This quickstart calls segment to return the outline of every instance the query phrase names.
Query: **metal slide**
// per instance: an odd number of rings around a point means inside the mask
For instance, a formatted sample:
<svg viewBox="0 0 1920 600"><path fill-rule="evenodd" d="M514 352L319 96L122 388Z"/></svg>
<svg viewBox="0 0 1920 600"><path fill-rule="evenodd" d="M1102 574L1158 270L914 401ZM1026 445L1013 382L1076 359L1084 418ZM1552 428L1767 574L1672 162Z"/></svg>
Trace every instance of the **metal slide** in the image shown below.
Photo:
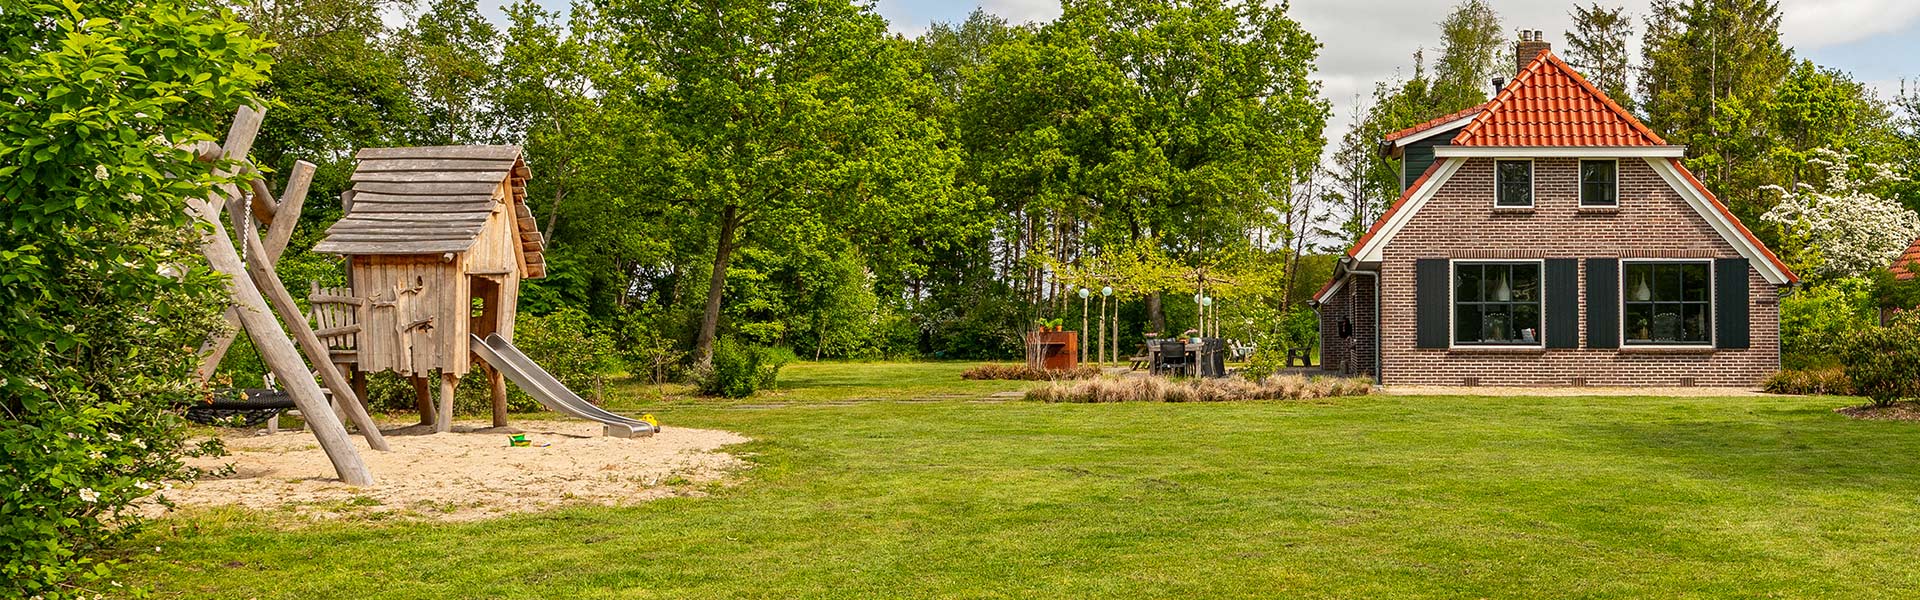
<svg viewBox="0 0 1920 600"><path fill-rule="evenodd" d="M588 402L566 388L563 384L517 349L507 340L496 333L483 338L472 335L473 351L515 383L526 393L551 410L573 417L602 423L608 436L627 438L653 435L658 429L648 423L610 412Z"/></svg>

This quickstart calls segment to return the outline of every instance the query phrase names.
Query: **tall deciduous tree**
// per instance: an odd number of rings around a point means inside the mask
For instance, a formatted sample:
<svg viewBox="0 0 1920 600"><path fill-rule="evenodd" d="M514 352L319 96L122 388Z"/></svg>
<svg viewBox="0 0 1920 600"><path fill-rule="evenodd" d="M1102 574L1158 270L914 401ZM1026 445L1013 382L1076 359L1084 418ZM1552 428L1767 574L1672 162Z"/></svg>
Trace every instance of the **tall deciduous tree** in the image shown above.
<svg viewBox="0 0 1920 600"><path fill-rule="evenodd" d="M1624 7L1608 8L1596 2L1589 6L1575 6L1570 14L1574 28L1565 32L1566 44L1565 57L1568 63L1614 101L1632 111L1632 100L1628 87L1631 71L1628 48L1628 42L1632 34L1632 17Z"/></svg>
<svg viewBox="0 0 1920 600"><path fill-rule="evenodd" d="M664 133L680 151L672 165L681 181L671 191L677 202L704 220L713 236L713 260L694 353L703 364L710 360L725 294L728 267L738 247L760 236L777 236L790 224L829 221L847 236L904 244L907 239L887 235L926 215L924 208L950 200L956 156L940 146L943 129L914 106L932 94L930 83L901 45L888 42L884 21L868 9L843 0L721 0L699 4L672 0L621 0L605 6L606 15L622 37L622 48L664 79L657 88L640 91L647 105L658 109Z"/></svg>
<svg viewBox="0 0 1920 600"><path fill-rule="evenodd" d="M1496 77L1510 77L1514 70L1500 18L1484 0L1464 0L1439 25L1441 32L1441 55L1435 65L1432 92L1434 100L1433 113L1444 114L1485 102L1491 90L1490 81Z"/></svg>
<svg viewBox="0 0 1920 600"><path fill-rule="evenodd" d="M1688 165L1743 220L1754 222L1768 204L1758 191L1759 182L1742 179L1739 174L1766 153L1771 145L1765 137L1754 135L1767 129L1759 110L1790 69L1790 51L1780 42L1778 7L1772 0L1656 0L1651 7L1643 40L1639 103L1647 117L1647 124L1672 143L1688 145Z"/></svg>
<svg viewBox="0 0 1920 600"><path fill-rule="evenodd" d="M498 31L479 12L476 0L431 0L406 35L412 61L412 71L427 121L420 135L420 142L430 144L463 144L481 142L488 137L480 117L487 109L486 89L495 59Z"/></svg>

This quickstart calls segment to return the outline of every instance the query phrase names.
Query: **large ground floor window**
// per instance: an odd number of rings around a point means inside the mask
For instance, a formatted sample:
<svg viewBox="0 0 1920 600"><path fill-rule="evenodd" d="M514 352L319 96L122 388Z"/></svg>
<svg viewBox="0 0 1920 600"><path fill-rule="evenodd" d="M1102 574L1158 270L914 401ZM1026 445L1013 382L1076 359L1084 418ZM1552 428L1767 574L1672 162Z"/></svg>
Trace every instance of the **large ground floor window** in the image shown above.
<svg viewBox="0 0 1920 600"><path fill-rule="evenodd" d="M1535 345L1540 343L1541 307L1541 264L1536 262L1494 263L1455 262L1454 267L1454 340L1455 344Z"/></svg>
<svg viewBox="0 0 1920 600"><path fill-rule="evenodd" d="M1707 262L1626 262L1622 268L1623 330L1624 340L1630 344L1705 344L1711 342L1711 265Z"/></svg>

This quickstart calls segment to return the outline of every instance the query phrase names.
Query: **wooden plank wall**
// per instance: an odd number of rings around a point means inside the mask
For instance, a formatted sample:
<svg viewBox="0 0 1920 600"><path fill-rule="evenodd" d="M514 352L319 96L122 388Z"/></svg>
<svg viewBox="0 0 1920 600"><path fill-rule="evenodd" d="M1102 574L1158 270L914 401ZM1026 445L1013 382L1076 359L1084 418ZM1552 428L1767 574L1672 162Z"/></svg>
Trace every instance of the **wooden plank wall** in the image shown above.
<svg viewBox="0 0 1920 600"><path fill-rule="evenodd" d="M353 257L352 269L355 286L369 302L362 328L359 369L370 372L390 370L403 375L424 375L435 369L445 369L447 373L462 375L470 370L467 337L470 300L466 278L460 271L461 262L458 254L450 261L438 256L406 256L363 255ZM431 327L406 327L428 317L432 319Z"/></svg>
<svg viewBox="0 0 1920 600"><path fill-rule="evenodd" d="M314 322L314 328L322 343L327 346L334 363L352 363L357 361L358 333L350 330L358 328L366 303L365 299L354 297L352 289L344 287L322 287L316 282L310 282L310 315ZM339 332L330 336L328 332Z"/></svg>
<svg viewBox="0 0 1920 600"><path fill-rule="evenodd" d="M516 317L517 295L523 268L523 244L509 195L513 188L504 180L494 195L498 202L474 244L465 255L467 263L466 272L494 278L502 284L499 319L496 330L509 340L513 338L513 325Z"/></svg>

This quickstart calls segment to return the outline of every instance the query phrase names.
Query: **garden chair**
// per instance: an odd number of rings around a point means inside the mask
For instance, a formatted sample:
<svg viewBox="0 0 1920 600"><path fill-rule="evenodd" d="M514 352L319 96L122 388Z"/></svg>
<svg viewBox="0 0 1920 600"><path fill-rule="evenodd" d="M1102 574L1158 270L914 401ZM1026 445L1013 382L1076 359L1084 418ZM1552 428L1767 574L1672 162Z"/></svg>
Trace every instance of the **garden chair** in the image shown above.
<svg viewBox="0 0 1920 600"><path fill-rule="evenodd" d="M1163 340L1156 341L1152 373L1157 374L1163 374L1173 370L1181 375L1188 375L1192 365L1189 363L1184 342L1177 340Z"/></svg>

